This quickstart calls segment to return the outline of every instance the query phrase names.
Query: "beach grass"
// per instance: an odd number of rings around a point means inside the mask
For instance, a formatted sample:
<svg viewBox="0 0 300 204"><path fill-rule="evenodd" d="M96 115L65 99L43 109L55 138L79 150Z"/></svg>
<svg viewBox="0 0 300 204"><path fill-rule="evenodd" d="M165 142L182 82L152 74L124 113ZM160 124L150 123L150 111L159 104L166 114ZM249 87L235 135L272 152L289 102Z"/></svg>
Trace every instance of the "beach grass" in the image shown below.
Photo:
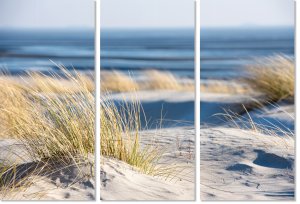
<svg viewBox="0 0 300 204"><path fill-rule="evenodd" d="M194 90L194 86L193 82L185 83L181 82L175 75L169 72L165 71L151 70L147 70L149 71L145 71L145 75L148 79L142 84L140 85L144 88L142 89L151 90L169 90L188 91L192 91Z"/></svg>
<svg viewBox="0 0 300 204"><path fill-rule="evenodd" d="M246 77L245 82L254 90L261 93L266 97L268 101L276 102L285 99L292 99L292 101L294 97L295 77L295 72L294 59L283 55L278 55L274 56L256 60L254 64L247 67L248 72L248 76Z"/></svg>
<svg viewBox="0 0 300 204"><path fill-rule="evenodd" d="M189 167L189 164L179 164L164 156L168 155L169 147L165 144L161 144L155 139L160 135L161 127L158 125L151 135L147 135L148 142L144 143L142 137L146 137L143 133L147 134L149 125L142 106L136 96L134 96L129 99L114 100L112 96L108 93L102 95L100 106L100 138L101 158L103 158L103 165L105 165L106 158L122 161L130 165L138 172L160 178L166 180L180 180L186 177L186 171ZM189 146L190 151L185 155L192 160L193 154ZM141 120L146 121L146 125L141 126ZM168 161L168 165L164 164ZM162 123L163 119L159 122Z"/></svg>
<svg viewBox="0 0 300 204"><path fill-rule="evenodd" d="M31 73L27 79L27 80L26 84L30 87L35 91L45 93L73 93L80 92L83 87L86 91L93 92L95 91L95 87L94 82L90 76L86 74L82 74L78 72L76 73L75 74L75 78L65 71L63 75L55 74L57 73L52 73L50 77L46 75L44 75L40 73ZM75 81L77 84L73 85Z"/></svg>
<svg viewBox="0 0 300 204"><path fill-rule="evenodd" d="M127 75L123 73L116 71L113 71L109 72L101 72L101 92L109 91L114 92L122 92L135 91L139 89L139 85L134 81L130 75Z"/></svg>
<svg viewBox="0 0 300 204"><path fill-rule="evenodd" d="M76 72L72 72L66 71L62 66L63 74L62 78L55 74L48 76L43 75L39 73L31 74L22 78L8 76L6 75L0 76L0 118L1 122L0 131L1 138L8 138L19 142L30 157L33 162L37 162L43 170L46 164L49 168L56 168L58 163L63 166L72 165L79 165L85 162L90 163L94 153L95 147L95 98L94 94L93 79ZM1 167L0 176L0 183L10 176L7 172L14 173L13 169L17 167L19 164L6 165ZM4 182L9 184L11 188L15 187L15 180L9 182ZM11 176L11 180L17 177Z"/></svg>
<svg viewBox="0 0 300 204"><path fill-rule="evenodd" d="M134 92L140 90L166 90L189 91L194 91L194 84L192 80L182 80L177 77L171 73L166 71L150 70L146 71L142 71L140 75L144 78L141 80L136 80L129 74L125 74L121 72L117 71L105 71L101 73L101 92Z"/></svg>
<svg viewBox="0 0 300 204"><path fill-rule="evenodd" d="M16 82L1 82L1 103L0 107L2 124L7 128L3 131L8 137L20 140L29 147L33 157L38 159L45 158L55 158L59 159L71 157L77 154L82 155L86 155L94 152L94 134L95 102L93 94L89 88L90 82L89 85L86 84L87 78L81 78L80 74L74 75L66 72L69 82L73 84L72 91L64 86L65 91L61 94L57 94L57 91L61 92L64 90L58 89L56 85L51 85L58 79L46 79L43 84L40 77L30 77L31 81L35 82L33 86L21 85Z"/></svg>
<svg viewBox="0 0 300 204"><path fill-rule="evenodd" d="M172 179L176 178L179 174L186 166L171 164L169 166L161 165L159 161L166 150L163 146L158 146L153 143L145 145L141 145L141 135L143 131L146 131L149 124L147 124L142 129L141 124L141 119L147 121L141 105L137 97L137 91L144 90L152 91L159 90L194 91L194 84L192 80L182 80L178 78L170 72L153 70L147 70L140 73L141 78L135 78L118 71L105 71L101 73L101 90L102 94L100 106L100 116L101 156L116 159L124 162L132 166L140 172L149 175ZM125 94L123 100L118 101L114 100L111 94L115 92L131 92L136 98L126 99ZM163 118L159 123L162 123Z"/></svg>
<svg viewBox="0 0 300 204"><path fill-rule="evenodd" d="M159 160L160 156L160 151L154 146L141 147L140 143L141 121L141 113L142 109L140 104L136 99L131 102L125 102L121 104L117 104L111 100L109 96L104 96L100 106L100 119L101 151L101 155L107 157L117 159L125 162L135 167L143 173L148 174L155 174L156 168L155 163Z"/></svg>
<svg viewBox="0 0 300 204"><path fill-rule="evenodd" d="M241 115L241 114L230 111L225 111L225 113L223 114L216 114L219 115L224 116L225 119L230 122L229 126L235 128L242 130L249 130L259 135L272 136L282 138L295 140L295 135L294 130L292 130L287 127L283 124L278 121L278 122L266 119L263 120L263 122L257 122L253 119L248 111L248 109L243 105L242 105L244 109L245 114ZM294 121L295 120L294 116L287 112L282 110L279 105L275 104L269 103L269 105L276 109L278 109L278 111L282 111L286 116L287 117Z"/></svg>

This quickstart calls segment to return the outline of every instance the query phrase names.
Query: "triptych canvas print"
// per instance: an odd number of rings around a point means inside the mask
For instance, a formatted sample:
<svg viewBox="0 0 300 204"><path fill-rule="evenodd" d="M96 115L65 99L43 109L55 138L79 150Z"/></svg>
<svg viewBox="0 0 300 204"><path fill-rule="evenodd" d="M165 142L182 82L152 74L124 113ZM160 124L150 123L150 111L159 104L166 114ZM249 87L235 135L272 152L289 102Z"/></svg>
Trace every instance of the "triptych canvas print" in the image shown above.
<svg viewBox="0 0 300 204"><path fill-rule="evenodd" d="M295 201L295 50L295 4L292 0L89 0L0 0L0 200L85 201L200 201L263 201Z"/></svg>

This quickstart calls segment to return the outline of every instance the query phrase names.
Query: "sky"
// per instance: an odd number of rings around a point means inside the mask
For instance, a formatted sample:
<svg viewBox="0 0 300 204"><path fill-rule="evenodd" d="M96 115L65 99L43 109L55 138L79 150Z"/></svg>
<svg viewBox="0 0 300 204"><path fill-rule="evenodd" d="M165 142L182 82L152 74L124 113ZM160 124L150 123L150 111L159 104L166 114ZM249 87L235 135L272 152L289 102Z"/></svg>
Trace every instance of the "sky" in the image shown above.
<svg viewBox="0 0 300 204"><path fill-rule="evenodd" d="M0 28L94 28L94 0L0 0ZM101 0L101 28L145 28L194 27L194 0ZM202 27L224 27L247 26L282 26L294 24L294 0L201 0L201 9L200 14Z"/></svg>
<svg viewBox="0 0 300 204"><path fill-rule="evenodd" d="M58 28L94 28L94 0L0 0L0 28L30 28L28 29L37 28L41 29Z"/></svg>
<svg viewBox="0 0 300 204"><path fill-rule="evenodd" d="M194 27L194 0L101 0L101 23L100 21L101 28L167 28Z"/></svg>
<svg viewBox="0 0 300 204"><path fill-rule="evenodd" d="M222 27L257 26L290 26L294 24L294 0L200 0L200 23L201 27Z"/></svg>

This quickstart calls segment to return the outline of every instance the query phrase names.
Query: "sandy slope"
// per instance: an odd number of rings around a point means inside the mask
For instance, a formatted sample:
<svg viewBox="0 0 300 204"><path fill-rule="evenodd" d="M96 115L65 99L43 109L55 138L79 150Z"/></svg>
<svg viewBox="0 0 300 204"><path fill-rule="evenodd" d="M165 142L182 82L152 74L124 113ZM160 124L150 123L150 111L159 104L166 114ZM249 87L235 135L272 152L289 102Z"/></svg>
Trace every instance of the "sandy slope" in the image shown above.
<svg viewBox="0 0 300 204"><path fill-rule="evenodd" d="M104 200L194 200L194 188L193 183L179 180L175 179L171 181L165 179L139 173L130 166L120 161L104 159L103 161L104 163L101 168L101 199Z"/></svg>
<svg viewBox="0 0 300 204"><path fill-rule="evenodd" d="M194 176L195 169L194 160L194 135L195 133L193 127L180 127L178 128L169 128L158 130L143 131L141 138L143 144L147 144L154 143L164 149L164 153L159 163L163 167L175 166L172 173L174 178L168 178L151 176L140 173L132 167L122 162L116 160L104 158L101 163L101 199L106 200L194 200L195 187Z"/></svg>
<svg viewBox="0 0 300 204"><path fill-rule="evenodd" d="M201 198L205 200L292 200L294 197L294 173L293 169L294 153L294 140L291 138L282 138L256 134L252 131L242 131L237 129L223 128L210 128L201 130Z"/></svg>
<svg viewBox="0 0 300 204"><path fill-rule="evenodd" d="M243 110L240 104L247 104L251 103L251 97L241 95L237 95L202 93L201 100L201 132L200 136L201 148L200 152L201 164L201 200L293 200L295 187L294 182L294 138L282 136L270 136L258 133L253 130L243 130L236 128L232 128L232 122L227 122L213 115L221 112L225 113L223 109L241 113L243 117L247 118L251 117L254 122L269 128L276 126L285 131L294 131L294 104L282 103L274 105L267 105L262 109L255 109L243 114Z"/></svg>
<svg viewBox="0 0 300 204"><path fill-rule="evenodd" d="M16 189L3 196L2 200L68 200L72 201L77 200L95 200L95 179L89 179L85 180L71 184L75 180L70 180L69 177L74 177L67 174L63 174L58 177L54 180L44 177L32 177L32 184L27 188L25 187L20 189Z"/></svg>

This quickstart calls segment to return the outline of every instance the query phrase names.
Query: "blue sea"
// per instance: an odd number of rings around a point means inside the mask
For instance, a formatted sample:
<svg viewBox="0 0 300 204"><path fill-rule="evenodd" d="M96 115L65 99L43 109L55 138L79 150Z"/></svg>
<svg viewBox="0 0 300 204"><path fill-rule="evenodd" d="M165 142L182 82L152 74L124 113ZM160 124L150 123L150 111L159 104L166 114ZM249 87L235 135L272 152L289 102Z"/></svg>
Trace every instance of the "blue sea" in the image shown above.
<svg viewBox="0 0 300 204"><path fill-rule="evenodd" d="M242 77L245 75L245 66L254 63L254 59L264 57L272 56L278 54L282 54L293 57L294 55L294 29L291 27L280 27L274 28L238 28L228 29L206 28L201 29L200 45L201 45L200 57L201 75L201 79L232 79Z"/></svg>
<svg viewBox="0 0 300 204"><path fill-rule="evenodd" d="M194 29L146 29L144 30L101 30L101 69L105 70L138 71L148 69L154 69L167 70L179 75L193 77L194 73ZM4 70L13 73L18 73L31 70L46 71L58 70L57 66L51 62L60 63L69 69L86 70L94 70L94 31L58 30L0 30L0 70ZM254 62L253 58L270 56L276 54L284 54L290 56L294 56L294 28L252 28L244 29L240 28L230 29L207 29L203 28L201 31L201 79L226 79L237 78L243 76L245 65L250 64Z"/></svg>
<svg viewBox="0 0 300 204"><path fill-rule="evenodd" d="M101 29L101 70L117 70L127 72L136 72L148 69L166 70L178 75L192 77L194 76L194 29L154 29L136 30L130 29L116 30L109 30Z"/></svg>
<svg viewBox="0 0 300 204"><path fill-rule="evenodd" d="M22 73L28 71L40 71L42 72L57 71L58 67L53 62L64 65L68 69L73 69L85 71L86 70L94 70L94 31L90 30L83 31L73 30L0 30L0 70L14 74L15 73Z"/></svg>

